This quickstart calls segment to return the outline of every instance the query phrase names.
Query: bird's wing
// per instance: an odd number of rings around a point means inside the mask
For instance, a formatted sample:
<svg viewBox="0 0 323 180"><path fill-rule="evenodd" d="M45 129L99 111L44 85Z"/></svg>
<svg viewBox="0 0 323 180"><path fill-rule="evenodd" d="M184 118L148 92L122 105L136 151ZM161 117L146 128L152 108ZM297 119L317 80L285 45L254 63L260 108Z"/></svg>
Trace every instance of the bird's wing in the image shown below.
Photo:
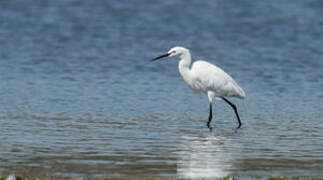
<svg viewBox="0 0 323 180"><path fill-rule="evenodd" d="M196 80L201 87L205 92L209 91L213 91L216 95L217 96L233 96L241 98L245 98L245 94L244 92L234 80L234 79L220 68L212 64L205 61L197 61L193 64L191 69L195 76Z"/></svg>

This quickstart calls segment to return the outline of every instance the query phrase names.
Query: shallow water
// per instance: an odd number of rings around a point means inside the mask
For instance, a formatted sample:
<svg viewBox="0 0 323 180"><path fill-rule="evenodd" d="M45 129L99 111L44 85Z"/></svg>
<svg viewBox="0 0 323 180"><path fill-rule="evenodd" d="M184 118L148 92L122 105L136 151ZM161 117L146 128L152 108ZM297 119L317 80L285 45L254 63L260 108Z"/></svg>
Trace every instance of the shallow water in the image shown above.
<svg viewBox="0 0 323 180"><path fill-rule="evenodd" d="M139 178L146 177L177 178L210 178L233 176L243 179L274 176L323 177L323 59L323 3L318 0L288 0L277 3L270 1L179 1L175 2L161 1L139 1L127 3L119 1L93 1L89 2L71 1L29 1L0 1L0 42L3 46L0 50L0 172L27 172L36 176L49 175L55 177L82 177L97 178L109 176ZM209 132L205 125L208 113L208 104L206 96L193 94L180 77L177 67L177 60L171 59L149 64L149 59L165 52L175 44L189 48L194 59L205 59L219 66L235 78L239 85L243 87L247 95L246 100L231 99L237 106L242 119L243 127L236 132L237 121L231 108L223 102L217 101L214 108L213 133Z"/></svg>

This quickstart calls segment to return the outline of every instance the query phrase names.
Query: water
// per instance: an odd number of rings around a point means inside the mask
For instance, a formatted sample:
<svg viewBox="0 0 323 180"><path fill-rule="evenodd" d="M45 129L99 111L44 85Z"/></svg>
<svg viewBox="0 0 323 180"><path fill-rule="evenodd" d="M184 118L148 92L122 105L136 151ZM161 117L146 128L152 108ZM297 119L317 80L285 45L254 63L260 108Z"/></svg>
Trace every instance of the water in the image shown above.
<svg viewBox="0 0 323 180"><path fill-rule="evenodd" d="M323 3L319 0L286 0L278 3L271 1L162 1L135 1L131 2L113 1L33 1L14 0L0 2L0 84L0 170L2 174L10 173L27 174L33 176L100 178L113 177L140 179L144 177L177 178L213 178L231 176L245 179L275 176L308 177L323 177L323 59L323 10ZM149 64L149 59L165 52L176 44L189 48L194 59L205 59L219 66L235 78L248 95L244 101L231 99L236 104L241 115L243 126L236 132L237 121L231 108L223 102L217 101L214 108L213 133L209 132L205 125L208 113L208 104L206 96L193 94L180 77L177 67L177 60L171 59Z"/></svg>

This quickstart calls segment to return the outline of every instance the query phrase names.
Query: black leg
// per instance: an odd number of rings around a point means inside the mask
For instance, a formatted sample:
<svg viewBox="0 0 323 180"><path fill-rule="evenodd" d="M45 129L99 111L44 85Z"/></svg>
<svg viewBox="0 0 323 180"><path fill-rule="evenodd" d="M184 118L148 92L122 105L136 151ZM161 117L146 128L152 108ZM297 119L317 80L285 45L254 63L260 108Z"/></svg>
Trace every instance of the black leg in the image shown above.
<svg viewBox="0 0 323 180"><path fill-rule="evenodd" d="M222 99L228 103L234 110L235 113L238 120L239 126L237 128L238 130L241 126L241 123L240 118L238 114L238 112L236 106L228 100L226 98L222 97Z"/></svg>
<svg viewBox="0 0 323 180"><path fill-rule="evenodd" d="M212 103L210 103L210 105L209 109L210 109L208 118L207 127L211 130L212 130L212 126L211 128L210 123L212 119Z"/></svg>

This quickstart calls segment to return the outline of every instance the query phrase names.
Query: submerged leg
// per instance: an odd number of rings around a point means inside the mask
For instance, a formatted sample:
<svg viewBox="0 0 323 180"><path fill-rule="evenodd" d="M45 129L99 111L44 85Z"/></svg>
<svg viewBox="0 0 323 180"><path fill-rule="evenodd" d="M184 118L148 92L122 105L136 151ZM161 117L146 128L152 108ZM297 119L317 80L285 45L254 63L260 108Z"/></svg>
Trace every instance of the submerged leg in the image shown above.
<svg viewBox="0 0 323 180"><path fill-rule="evenodd" d="M238 120L239 126L236 128L239 129L240 128L242 124L241 125L240 117L239 117L237 109L235 105L225 98L223 96L222 99L230 105L233 109L235 113Z"/></svg>
<svg viewBox="0 0 323 180"><path fill-rule="evenodd" d="M209 114L208 118L207 127L211 130L212 130L212 126L211 128L210 123L212 119L212 103L210 103L209 110Z"/></svg>

